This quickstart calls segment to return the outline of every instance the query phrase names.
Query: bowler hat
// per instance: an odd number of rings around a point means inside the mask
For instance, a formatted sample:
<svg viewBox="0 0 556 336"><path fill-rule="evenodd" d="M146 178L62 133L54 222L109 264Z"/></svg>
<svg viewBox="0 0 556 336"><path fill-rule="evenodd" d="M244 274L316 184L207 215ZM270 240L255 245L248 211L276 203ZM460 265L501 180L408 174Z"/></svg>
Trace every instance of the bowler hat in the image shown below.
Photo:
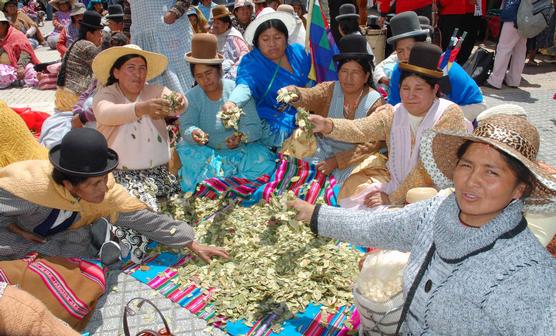
<svg viewBox="0 0 556 336"><path fill-rule="evenodd" d="M414 11L407 11L396 15L390 20L389 24L392 32L392 36L386 40L388 44L394 44L399 40L406 38L414 38L419 41L424 41L428 35L428 31L422 29L417 15Z"/></svg>
<svg viewBox="0 0 556 336"><path fill-rule="evenodd" d="M439 61L442 53L442 50L436 45L424 42L417 42L411 50L408 62L401 62L398 67L403 71L416 73L430 78L439 79L443 77L444 75L442 70L438 68Z"/></svg>
<svg viewBox="0 0 556 336"><path fill-rule="evenodd" d="M218 19L226 16L230 16L231 14L228 9L225 5L218 5L212 8L212 15L213 19Z"/></svg>
<svg viewBox="0 0 556 336"><path fill-rule="evenodd" d="M357 34L350 34L341 38L338 44L338 46L340 53L333 56L334 61L338 61L344 59L363 59L372 60L374 57L374 55L368 53L368 46L366 38L361 35Z"/></svg>
<svg viewBox="0 0 556 336"><path fill-rule="evenodd" d="M63 137L61 143L53 147L49 153L49 158L54 167L64 173L72 176L91 177L102 176L107 174L116 168L118 164L118 155L114 150L110 149L104 136L96 130L89 128L74 128Z"/></svg>
<svg viewBox="0 0 556 336"><path fill-rule="evenodd" d="M107 20L123 21L124 14L122 5L116 4L114 5L109 5L108 8L108 13L106 16Z"/></svg>
<svg viewBox="0 0 556 336"><path fill-rule="evenodd" d="M349 4L344 4L340 6L339 11L339 15L335 16L336 21L342 20L345 19L359 19L359 15L357 14L355 6L353 4L347 3Z"/></svg>
<svg viewBox="0 0 556 336"><path fill-rule="evenodd" d="M191 46L191 51L185 54L185 59L186 61L193 64L221 64L224 60L223 56L217 52L217 39L215 35L207 33L199 33L193 35Z"/></svg>
<svg viewBox="0 0 556 336"><path fill-rule="evenodd" d="M84 12L82 20L80 21L80 25L95 29L103 29L103 27L101 23L102 18L100 14L97 12L92 10L88 10Z"/></svg>

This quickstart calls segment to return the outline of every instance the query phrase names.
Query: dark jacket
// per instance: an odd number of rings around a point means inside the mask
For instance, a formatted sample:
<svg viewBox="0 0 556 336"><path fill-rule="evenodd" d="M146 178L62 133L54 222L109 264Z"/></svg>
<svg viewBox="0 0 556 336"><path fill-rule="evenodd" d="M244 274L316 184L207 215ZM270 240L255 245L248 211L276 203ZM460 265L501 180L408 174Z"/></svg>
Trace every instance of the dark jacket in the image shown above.
<svg viewBox="0 0 556 336"><path fill-rule="evenodd" d="M517 21L517 14L518 10L521 0L504 0L504 6L501 13L501 21L504 22L512 22L516 23Z"/></svg>

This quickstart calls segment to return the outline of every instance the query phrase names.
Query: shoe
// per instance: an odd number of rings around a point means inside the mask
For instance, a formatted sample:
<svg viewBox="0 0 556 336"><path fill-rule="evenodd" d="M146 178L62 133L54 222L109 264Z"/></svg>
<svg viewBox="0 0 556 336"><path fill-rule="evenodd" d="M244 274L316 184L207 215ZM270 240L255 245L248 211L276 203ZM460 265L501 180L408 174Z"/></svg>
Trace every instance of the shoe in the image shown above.
<svg viewBox="0 0 556 336"><path fill-rule="evenodd" d="M519 87L520 86L516 86L508 85L504 80L503 84L507 87L511 88L515 88L514 89Z"/></svg>
<svg viewBox="0 0 556 336"><path fill-rule="evenodd" d="M496 87L494 86L487 81L485 81L485 83L481 86L497 90L499 90L502 88Z"/></svg>
<svg viewBox="0 0 556 336"><path fill-rule="evenodd" d="M121 250L120 245L113 241L109 241L101 245L99 254L102 264L108 266L117 263L120 259L121 254Z"/></svg>

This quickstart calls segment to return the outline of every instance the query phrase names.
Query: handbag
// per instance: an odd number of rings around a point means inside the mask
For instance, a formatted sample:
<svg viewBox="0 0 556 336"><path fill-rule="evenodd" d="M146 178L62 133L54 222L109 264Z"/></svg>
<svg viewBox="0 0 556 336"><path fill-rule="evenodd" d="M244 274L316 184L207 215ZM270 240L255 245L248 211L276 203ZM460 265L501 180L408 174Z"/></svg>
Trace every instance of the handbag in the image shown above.
<svg viewBox="0 0 556 336"><path fill-rule="evenodd" d="M480 46L469 58L463 66L463 68L470 77L480 86L485 82L493 68L494 62L495 53L488 50Z"/></svg>
<svg viewBox="0 0 556 336"><path fill-rule="evenodd" d="M164 316L156 306L150 300L142 298L137 297L132 299L128 302L124 311L123 322L124 336L131 336L128 322L128 315L135 315L136 311L130 307L131 303L138 300L137 308L139 309L146 303L150 304L156 311L162 320L164 324L164 328L158 331L155 331L151 329L146 329L138 332L134 335L139 336L172 336L168 323Z"/></svg>

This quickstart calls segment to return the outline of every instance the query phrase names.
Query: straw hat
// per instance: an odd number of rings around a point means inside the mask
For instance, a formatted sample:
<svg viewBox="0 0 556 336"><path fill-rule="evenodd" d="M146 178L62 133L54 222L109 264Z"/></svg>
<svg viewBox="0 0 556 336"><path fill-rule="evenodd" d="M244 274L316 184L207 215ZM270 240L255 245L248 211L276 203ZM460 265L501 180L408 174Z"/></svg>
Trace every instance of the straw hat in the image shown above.
<svg viewBox="0 0 556 336"><path fill-rule="evenodd" d="M217 52L217 39L215 35L208 33L199 33L193 35L191 46L191 51L185 54L185 60L190 63L197 64L221 64L224 60L224 56Z"/></svg>
<svg viewBox="0 0 556 336"><path fill-rule="evenodd" d="M233 10L234 10L238 8L244 7L248 7L248 6L253 8L254 7L252 2L249 0L236 0L234 4Z"/></svg>
<svg viewBox="0 0 556 336"><path fill-rule="evenodd" d="M417 42L413 47L410 54L408 62L403 62L399 63L400 70L416 73L431 78L439 79L444 76L443 72L438 66L442 51L439 47L433 44L422 42Z"/></svg>
<svg viewBox="0 0 556 336"><path fill-rule="evenodd" d="M59 10L59 5L65 3L71 4L70 5L70 7L73 7L74 4L75 6L76 0L50 0L49 3L49 5L53 7L54 9Z"/></svg>
<svg viewBox="0 0 556 336"><path fill-rule="evenodd" d="M501 104L496 106L489 108L479 114L476 118L477 122L481 122L486 119L487 119L496 115L502 114L518 116L522 117L527 118L527 113L524 108L518 105L512 104Z"/></svg>
<svg viewBox="0 0 556 336"><path fill-rule="evenodd" d="M5 15L5 13L1 11L0 12L0 22L9 22L9 21Z"/></svg>
<svg viewBox="0 0 556 336"><path fill-rule="evenodd" d="M95 76L102 85L105 85L110 75L110 71L114 63L121 57L130 54L137 54L145 57L147 64L147 71L146 82L158 76L165 71L168 63L167 57L161 54L142 50L139 46L131 44L123 46L109 48L99 53L94 59L92 65L92 69Z"/></svg>
<svg viewBox="0 0 556 336"><path fill-rule="evenodd" d="M387 44L394 44L399 40L406 38L414 38L421 41L425 41L426 38L429 33L428 30L423 30L420 24L419 19L416 13L412 11L407 11L396 15L388 22L392 32L392 36L387 39Z"/></svg>
<svg viewBox="0 0 556 336"><path fill-rule="evenodd" d="M263 23L269 20L273 19L277 19L283 22L287 29L288 33L288 37L294 32L296 25L296 21L294 17L290 14L285 12L280 12L274 11L270 8L273 12L262 14L262 12L248 25L244 33L244 38L250 47L254 45L253 40L256 31L259 26Z"/></svg>
<svg viewBox="0 0 556 336"><path fill-rule="evenodd" d="M72 8L70 14L70 16L74 16L84 14L86 10L85 5L81 3L76 3Z"/></svg>
<svg viewBox="0 0 556 336"><path fill-rule="evenodd" d="M533 189L530 196L524 199L527 211L536 212L556 212L556 178L544 167L539 164L536 159L540 143L538 131L532 124L522 117L500 114L484 120L479 125L471 134L459 132L436 132L428 129L423 136L420 146L421 160L429 174L438 188L444 188L452 186L453 171L458 161L457 156L457 151L462 144L468 140L488 144L510 155L522 163L531 173L535 179Z"/></svg>
<svg viewBox="0 0 556 336"><path fill-rule="evenodd" d="M231 14L228 9L225 5L218 5L212 8L212 15L213 19L218 19L226 16L230 16Z"/></svg>

